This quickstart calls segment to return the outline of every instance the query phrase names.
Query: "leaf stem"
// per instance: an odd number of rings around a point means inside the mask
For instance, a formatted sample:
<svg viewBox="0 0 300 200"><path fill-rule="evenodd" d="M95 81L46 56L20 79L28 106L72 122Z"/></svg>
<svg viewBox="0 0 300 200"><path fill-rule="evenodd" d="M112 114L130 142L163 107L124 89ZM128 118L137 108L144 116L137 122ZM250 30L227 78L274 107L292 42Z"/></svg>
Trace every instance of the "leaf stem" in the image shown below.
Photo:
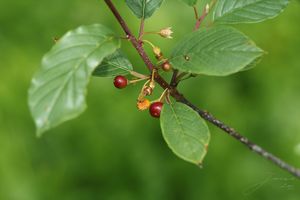
<svg viewBox="0 0 300 200"><path fill-rule="evenodd" d="M153 48L157 47L151 42L147 40L142 40L142 41L147 43L148 44Z"/></svg>
<svg viewBox="0 0 300 200"><path fill-rule="evenodd" d="M159 102L163 102L163 101L166 96L168 92L168 89L165 89L157 101Z"/></svg>
<svg viewBox="0 0 300 200"><path fill-rule="evenodd" d="M131 80L129 82L130 84L134 84L145 80L149 80L150 77L144 77L146 78L142 78Z"/></svg>
<svg viewBox="0 0 300 200"><path fill-rule="evenodd" d="M194 29L194 31L199 29L201 25L206 18L207 16L215 5L217 1L218 0L212 0L208 5L207 3L202 12L202 14L199 18L198 16L197 19Z"/></svg>
<svg viewBox="0 0 300 200"><path fill-rule="evenodd" d="M170 84L171 87L175 87L176 88L178 84L177 79L177 77L179 72L176 68L173 72L173 73Z"/></svg>
<svg viewBox="0 0 300 200"><path fill-rule="evenodd" d="M139 35L138 40L141 41L143 37L144 33L145 20L146 19L142 18L140 24Z"/></svg>
<svg viewBox="0 0 300 200"><path fill-rule="evenodd" d="M177 82L179 82L183 80L185 80L185 76L188 76L186 75L190 76L190 74L185 72L182 72L182 73L178 75L177 80Z"/></svg>
<svg viewBox="0 0 300 200"><path fill-rule="evenodd" d="M205 19L209 12L209 4L207 4L204 9L203 8L202 15L197 19L194 29L194 31L199 29L202 23Z"/></svg>
<svg viewBox="0 0 300 200"><path fill-rule="evenodd" d="M141 74L135 71L129 71L131 75L140 79L141 79L149 78L150 77L143 74Z"/></svg>
<svg viewBox="0 0 300 200"><path fill-rule="evenodd" d="M156 72L154 76L156 82L164 89L168 89L171 96L177 101L187 105L196 111L201 117L220 129L241 143L248 147L251 151L256 153L266 159L267 159L279 167L285 170L294 176L300 179L300 169L295 168L294 166L290 165L274 155L270 153L258 145L252 142L247 138L243 136L232 128L216 118L208 112L201 109L193 104L184 97L177 89L172 87ZM141 57L149 70L152 72L154 68L155 68L142 46L132 34L127 25L115 7L111 0L105 0L105 2L112 12L128 37L129 37L132 44L138 52Z"/></svg>

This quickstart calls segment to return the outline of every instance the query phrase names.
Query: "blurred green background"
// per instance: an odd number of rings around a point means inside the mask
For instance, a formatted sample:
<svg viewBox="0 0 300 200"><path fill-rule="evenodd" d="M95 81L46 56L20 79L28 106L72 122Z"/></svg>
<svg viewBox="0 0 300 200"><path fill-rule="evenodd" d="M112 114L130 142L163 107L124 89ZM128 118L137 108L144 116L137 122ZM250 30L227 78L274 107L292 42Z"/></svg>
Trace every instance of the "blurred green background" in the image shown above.
<svg viewBox="0 0 300 200"><path fill-rule="evenodd" d="M175 157L166 145L162 138L158 121L149 117L148 113L139 113L135 107L135 100L138 94L139 86L120 91L113 88L111 79L101 79L93 78L89 86L88 103L89 107L83 115L49 132L39 140L35 136L35 128L27 106L27 91L33 73L38 69L41 58L53 44L52 38L61 36L65 32L82 24L102 23L110 27L121 35L122 32L112 15L102 1L58 0L37 0L16 1L0 0L0 200L95 200L155 200L159 199L170 200L228 199L233 200L300 200L300 182L288 174L262 158L252 153L246 148L219 130L210 126L213 138L202 170ZM254 69L224 78L212 77L201 77L184 82L180 88L192 102L206 109L270 151L296 166L300 166L300 10L300 3L293 0L284 13L277 18L260 24L239 26L238 28L251 37L257 44L268 52L263 61ZM165 27L172 26L175 32L173 40L165 40L155 37L147 37L160 45L167 56L177 40L192 29L194 23L192 9L175 0L167 0L156 14L146 24L147 30L155 30ZM123 16L125 16L133 30L137 33L139 23L122 1L115 1ZM145 67L136 53L127 42L123 42L123 48L133 62L137 71L143 72Z"/></svg>

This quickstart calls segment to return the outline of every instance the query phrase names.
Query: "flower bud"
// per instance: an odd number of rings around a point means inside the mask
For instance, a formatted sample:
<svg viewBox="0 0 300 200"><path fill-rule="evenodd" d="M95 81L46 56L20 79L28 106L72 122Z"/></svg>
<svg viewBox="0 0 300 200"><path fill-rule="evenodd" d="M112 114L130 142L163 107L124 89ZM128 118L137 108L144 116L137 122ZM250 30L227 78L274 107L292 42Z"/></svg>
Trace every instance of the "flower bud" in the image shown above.
<svg viewBox="0 0 300 200"><path fill-rule="evenodd" d="M151 81L149 84L149 87L153 89L155 88L155 81Z"/></svg>
<svg viewBox="0 0 300 200"><path fill-rule="evenodd" d="M172 39L173 37L172 38L173 31L171 29L173 28L169 27L167 28L162 29L157 33L162 37Z"/></svg>
<svg viewBox="0 0 300 200"><path fill-rule="evenodd" d="M210 11L210 5L208 4L206 4L205 8L205 12L207 15Z"/></svg>
<svg viewBox="0 0 300 200"><path fill-rule="evenodd" d="M153 54L154 52L155 56L160 57L162 56L162 53L160 48L158 47L153 47Z"/></svg>
<svg viewBox="0 0 300 200"><path fill-rule="evenodd" d="M143 92L145 96L149 96L152 95L153 91L153 89L149 86L148 86L144 88L143 91Z"/></svg>

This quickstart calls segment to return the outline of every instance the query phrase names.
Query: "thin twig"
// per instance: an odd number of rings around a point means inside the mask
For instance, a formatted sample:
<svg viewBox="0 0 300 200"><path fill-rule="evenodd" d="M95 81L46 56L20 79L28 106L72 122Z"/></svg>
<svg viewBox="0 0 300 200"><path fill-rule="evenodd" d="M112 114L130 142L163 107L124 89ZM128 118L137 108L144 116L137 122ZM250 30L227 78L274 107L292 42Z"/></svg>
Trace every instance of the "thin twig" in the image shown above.
<svg viewBox="0 0 300 200"><path fill-rule="evenodd" d="M226 133L246 146L252 151L260 155L264 158L269 160L276 165L281 168L285 170L294 176L300 179L300 170L288 164L279 158L252 142L247 138L243 136L232 128L216 118L208 112L204 111L193 104L184 97L177 89L172 87L157 73L155 73L155 81L164 89L169 89L170 95L177 101L185 104L193 109L203 118L214 125L222 130ZM138 52L148 68L152 72L154 66L145 52L142 46L138 42L136 38L132 35L127 25L120 15L119 13L111 1L112 0L104 0L122 27L124 31L129 37L132 44Z"/></svg>
<svg viewBox="0 0 300 200"><path fill-rule="evenodd" d="M218 0L212 0L208 5L207 3L202 12L202 14L199 18L198 16L194 29L194 30L198 30L203 22L206 18L212 9L215 5L217 1Z"/></svg>
<svg viewBox="0 0 300 200"><path fill-rule="evenodd" d="M183 96L183 99L181 99L181 102L187 105L192 108L203 118L222 130L240 142L245 145L252 151L256 153L269 160L281 168L287 171L291 174L298 178L300 178L300 169L298 169L290 165L274 155L270 153L258 145L254 143L247 138L243 136L238 132L223 122L214 117L213 115L206 111L201 110L201 109L194 105L186 99Z"/></svg>
<svg viewBox="0 0 300 200"><path fill-rule="evenodd" d="M136 49L139 54L143 59L143 60L150 71L151 72L155 67L152 63L150 59L146 53L143 47L137 39L131 32L129 28L126 23L120 15L119 13L113 4L111 0L105 0L106 3L111 10L115 17L116 18L123 29L129 41L131 41L131 42Z"/></svg>
<svg viewBox="0 0 300 200"><path fill-rule="evenodd" d="M203 10L202 13L202 15L198 18L197 19L194 29L194 30L198 30L200 27L202 23L205 19L209 12L209 9L207 9L208 3Z"/></svg>

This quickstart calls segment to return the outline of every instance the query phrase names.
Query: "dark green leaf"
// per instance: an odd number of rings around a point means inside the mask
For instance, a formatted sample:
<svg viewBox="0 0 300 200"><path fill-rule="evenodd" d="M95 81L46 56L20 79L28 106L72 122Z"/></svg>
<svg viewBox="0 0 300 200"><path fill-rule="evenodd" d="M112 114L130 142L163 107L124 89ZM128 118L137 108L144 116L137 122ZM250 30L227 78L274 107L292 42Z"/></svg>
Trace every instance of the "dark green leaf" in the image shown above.
<svg viewBox="0 0 300 200"><path fill-rule="evenodd" d="M88 26L83 26L76 29L65 34L51 50L44 57L42 61L41 67L37 74L33 78L29 92L29 101L30 109L36 123L38 135L66 121L76 117L84 111L86 107L85 98L87 92L86 88L92 73L105 57L116 51L120 46L120 40L116 39L111 31L102 25L92 25Z"/></svg>
<svg viewBox="0 0 300 200"><path fill-rule="evenodd" d="M218 0L215 8L214 15L214 19L217 23L226 24L249 23L254 23L263 21L269 19L273 18L280 14L283 10L288 4L290 0Z"/></svg>
<svg viewBox="0 0 300 200"><path fill-rule="evenodd" d="M242 33L233 28L222 26L217 26L212 28L196 31L186 36L173 50L170 60L174 68L189 73L219 76L224 76L241 71L249 65L254 63L254 61L259 59L264 53L261 49L256 46L253 41L252 41Z"/></svg>
<svg viewBox="0 0 300 200"><path fill-rule="evenodd" d="M210 133L206 123L199 115L199 114L189 107L184 104L180 103L176 103L169 105L164 105L161 115L161 127L164 138L168 145L175 154L182 159L187 161L198 165L202 164L204 158L207 152L207 148L210 140Z"/></svg>
<svg viewBox="0 0 300 200"><path fill-rule="evenodd" d="M143 18L145 19L151 17L154 12L160 7L163 1L164 0L126 0L127 5L138 18Z"/></svg>
<svg viewBox="0 0 300 200"><path fill-rule="evenodd" d="M125 55L119 50L117 51L111 55L105 58L103 61L96 69L93 73L94 76L105 77L113 77L117 75L125 75L130 73L133 69L132 65Z"/></svg>

